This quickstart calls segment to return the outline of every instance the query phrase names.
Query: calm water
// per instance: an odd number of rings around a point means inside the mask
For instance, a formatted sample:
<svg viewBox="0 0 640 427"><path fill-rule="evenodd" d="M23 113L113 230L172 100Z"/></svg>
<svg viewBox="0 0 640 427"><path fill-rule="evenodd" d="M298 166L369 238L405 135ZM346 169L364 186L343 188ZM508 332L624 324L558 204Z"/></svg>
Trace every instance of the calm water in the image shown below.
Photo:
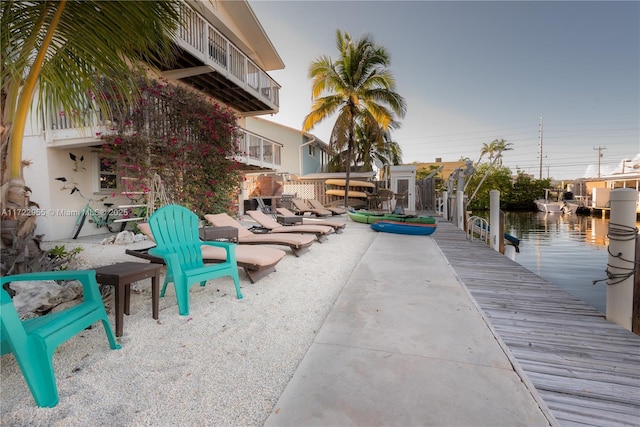
<svg viewBox="0 0 640 427"><path fill-rule="evenodd" d="M531 271L602 312L606 312L606 280L593 285L592 281L606 278L606 265L608 261L608 220L593 216L547 214L543 213L514 213L508 212L505 216L505 231L520 239L520 253L516 254L516 261Z"/></svg>

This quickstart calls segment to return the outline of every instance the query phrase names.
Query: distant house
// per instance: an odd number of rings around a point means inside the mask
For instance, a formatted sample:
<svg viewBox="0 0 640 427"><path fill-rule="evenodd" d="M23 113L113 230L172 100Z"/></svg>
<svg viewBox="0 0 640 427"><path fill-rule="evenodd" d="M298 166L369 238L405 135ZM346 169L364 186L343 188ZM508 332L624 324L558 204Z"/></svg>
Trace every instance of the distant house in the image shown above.
<svg viewBox="0 0 640 427"><path fill-rule="evenodd" d="M328 158L328 145L314 135L268 120L257 117L246 117L245 129L276 142L281 148L281 163L272 170L262 170L258 171L246 170L240 196L241 202L241 214L248 209L255 209L257 205L256 197L260 198L263 203L272 204L271 198L280 196L284 193L291 193L301 197L308 191L308 187L298 185L291 187L293 181L303 176L325 171L327 166Z"/></svg>
<svg viewBox="0 0 640 427"><path fill-rule="evenodd" d="M465 161L451 161L443 162L440 158L436 158L436 162L419 162L421 163L415 162L411 164L415 164L418 170L424 168L428 170L440 170L433 177L437 179L441 179L445 181L454 173L456 169L460 168L464 168L466 165Z"/></svg>
<svg viewBox="0 0 640 427"><path fill-rule="evenodd" d="M610 206L610 194L613 189L626 188L634 189L637 193L637 199L636 212L640 215L640 172L636 169L630 172L624 173L616 173L593 180L585 179L583 184L586 188L586 192L589 197L590 203L589 207L597 210L608 209Z"/></svg>
<svg viewBox="0 0 640 427"><path fill-rule="evenodd" d="M281 171L284 156L288 169L291 154L283 155L283 144L258 132L247 129L247 117L277 113L279 109L279 85L268 75L267 71L282 69L284 64L247 1L213 2L203 0L185 2L184 14L185 24L175 41L178 53L177 67L170 69L151 69L151 77L166 79L169 83L192 87L233 110L239 118L237 123L242 132L241 149L246 155L239 159L245 171ZM62 183L54 179L63 176L78 186L84 195L97 199L104 197L116 206L131 202L121 194L122 180L94 148L102 145L98 135L108 131L108 120L97 116L87 116L82 128L74 127L66 118L65 112L51 109L43 111L34 109L25 129L23 158L32 164L24 170L25 178L32 191L32 200L39 204L42 212L54 213L37 217L37 234L45 234L44 240L57 240L71 237L77 211L86 203L76 194L61 190ZM81 235L104 233L104 229L84 226Z"/></svg>
<svg viewBox="0 0 640 427"><path fill-rule="evenodd" d="M314 173L321 173L326 171L328 160L328 144L311 134L290 127L257 117L247 117L245 125L245 128L250 131L263 136L271 140L276 141L282 146L282 153L281 164L279 165L278 172L291 175L302 176Z"/></svg>

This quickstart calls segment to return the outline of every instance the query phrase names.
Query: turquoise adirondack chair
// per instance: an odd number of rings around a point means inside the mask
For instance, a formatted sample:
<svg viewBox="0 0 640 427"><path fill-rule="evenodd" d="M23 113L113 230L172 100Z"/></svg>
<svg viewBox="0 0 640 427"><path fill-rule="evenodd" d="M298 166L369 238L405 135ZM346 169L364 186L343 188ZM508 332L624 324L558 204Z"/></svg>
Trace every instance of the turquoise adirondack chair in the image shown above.
<svg viewBox="0 0 640 427"><path fill-rule="evenodd" d="M37 406L44 407L55 407L58 402L58 393L52 361L54 352L63 343L98 321L103 324L111 349L120 349L110 324L96 280L95 270L79 270L30 273L0 277L0 284L22 281L57 280L77 280L82 283L84 294L83 301L76 305L55 313L25 320L20 319L9 295L4 289L0 290L1 309L0 314L0 356L13 352Z"/></svg>
<svg viewBox="0 0 640 427"><path fill-rule="evenodd" d="M161 295L163 297L168 283L173 282L180 315L189 315L189 289L197 283L204 287L207 280L230 275L234 282L238 299L242 299L235 250L235 243L211 241L201 241L199 237L199 221L197 215L182 206L174 205L166 205L155 212L148 221L152 234L157 246L149 250L150 254L164 259L168 269ZM226 262L215 264L207 264L203 263L201 245L217 246L225 249L227 254Z"/></svg>

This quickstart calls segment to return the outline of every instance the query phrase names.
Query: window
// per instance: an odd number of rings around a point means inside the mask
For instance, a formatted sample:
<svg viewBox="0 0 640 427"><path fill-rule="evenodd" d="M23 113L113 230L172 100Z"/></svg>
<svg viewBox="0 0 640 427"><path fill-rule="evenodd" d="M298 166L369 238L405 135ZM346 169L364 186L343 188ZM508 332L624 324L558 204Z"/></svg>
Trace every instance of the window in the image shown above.
<svg viewBox="0 0 640 427"><path fill-rule="evenodd" d="M117 161L115 158L100 156L99 159L99 191L116 190L118 187Z"/></svg>
<svg viewBox="0 0 640 427"><path fill-rule="evenodd" d="M316 146L312 144L308 145L308 153L310 157L315 157L316 155Z"/></svg>

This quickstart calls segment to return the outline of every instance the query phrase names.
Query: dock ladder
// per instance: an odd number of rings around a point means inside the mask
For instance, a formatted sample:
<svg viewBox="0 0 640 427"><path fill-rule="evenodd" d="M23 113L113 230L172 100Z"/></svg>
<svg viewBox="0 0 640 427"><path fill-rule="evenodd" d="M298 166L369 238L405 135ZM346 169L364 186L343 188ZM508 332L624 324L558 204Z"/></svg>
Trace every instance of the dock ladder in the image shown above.
<svg viewBox="0 0 640 427"><path fill-rule="evenodd" d="M489 244L490 238L489 229L489 225L487 220L478 216L470 216L467 221L467 237L470 241L474 241L476 238L481 241L484 241L485 244Z"/></svg>

